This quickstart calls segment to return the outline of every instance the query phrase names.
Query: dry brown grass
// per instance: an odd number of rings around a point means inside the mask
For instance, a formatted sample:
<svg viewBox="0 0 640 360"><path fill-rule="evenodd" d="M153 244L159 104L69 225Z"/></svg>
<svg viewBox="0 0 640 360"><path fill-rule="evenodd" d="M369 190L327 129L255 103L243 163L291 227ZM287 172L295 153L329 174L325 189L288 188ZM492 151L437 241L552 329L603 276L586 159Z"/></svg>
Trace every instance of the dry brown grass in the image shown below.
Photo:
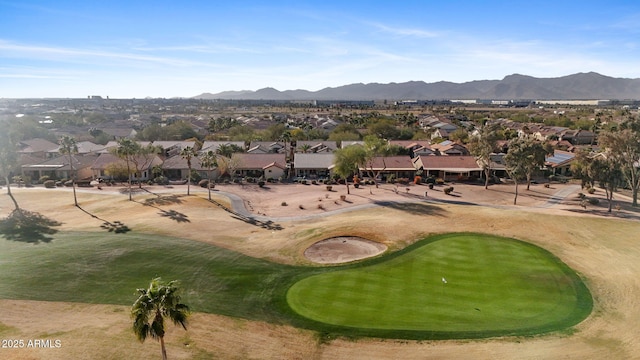
<svg viewBox="0 0 640 360"><path fill-rule="evenodd" d="M636 305L640 290L640 244L637 239L640 224L626 202L622 210L609 217L589 215L602 208L588 208L586 215L572 196L561 205L550 208L530 208L543 204L548 194L541 185L528 194L523 190L519 207L511 207L512 188L508 186L495 187L487 191L480 187L454 185L458 197L447 199L488 204L493 206L462 205L443 203L419 203L373 208L303 220L274 220L283 230L271 230L236 219L206 200L206 192L200 191L154 207L142 205L146 199L158 198L151 194L136 194L132 203L124 195L95 191L79 192L80 204L86 211L109 221L120 220L134 231L161 233L211 243L250 255L284 263L311 264L302 256L305 249L318 240L343 235L359 236L381 242L393 249L401 248L427 234L455 231L485 232L522 239L546 248L560 258L584 277L594 297L594 313L571 332L528 338L505 338L471 341L443 341L423 342L368 339L320 342L313 332L293 328L208 314L195 314L188 332L173 327L168 334L168 352L172 359L205 358L246 359L361 359L386 358L421 359L426 357L446 359L597 359L601 358L630 359L640 353L640 343L636 339L640 329L640 308ZM151 341L140 345L129 330L128 308L116 306L1 300L0 339L32 339L41 338L61 339L61 349L0 349L0 359L110 359L159 357L159 345ZM24 208L42 213L64 223L64 230L99 231L100 221L75 208L72 204L71 192L64 190L15 189L16 198ZM300 211L297 202L315 204L325 191L324 187L300 186L267 189L270 199L256 189L216 187L242 194L251 201L255 212L278 216L304 215L329 211L310 206ZM425 188L413 186L408 195L396 194L390 189L360 189L346 199L353 203L335 206L352 206L378 201L409 201L411 194ZM162 215L162 210L183 214L189 222L178 222ZM12 205L5 195L0 200L0 215L8 214ZM429 198L446 199L444 194L429 191ZM344 192L343 188L334 186L333 198ZM187 193L181 187L167 190L179 194ZM166 197L163 189L150 189ZM280 206L286 200L289 206Z"/></svg>

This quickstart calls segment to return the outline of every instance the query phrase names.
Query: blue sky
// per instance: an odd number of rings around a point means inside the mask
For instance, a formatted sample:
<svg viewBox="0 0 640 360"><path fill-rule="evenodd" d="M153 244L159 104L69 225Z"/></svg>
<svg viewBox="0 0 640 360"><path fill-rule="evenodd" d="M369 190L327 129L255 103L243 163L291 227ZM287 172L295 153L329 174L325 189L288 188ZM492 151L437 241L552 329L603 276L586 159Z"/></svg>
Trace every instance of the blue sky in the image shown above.
<svg viewBox="0 0 640 360"><path fill-rule="evenodd" d="M428 82L445 81L459 82L501 78L514 73L543 77L555 77L591 71L614 77L640 78L640 4L636 1L401 1L198 1L91 1L58 1L0 0L0 98L109 96L113 98L190 97L206 92L215 93L230 90L255 90L269 86L281 90L306 89L311 91L354 83L422 81Z"/></svg>

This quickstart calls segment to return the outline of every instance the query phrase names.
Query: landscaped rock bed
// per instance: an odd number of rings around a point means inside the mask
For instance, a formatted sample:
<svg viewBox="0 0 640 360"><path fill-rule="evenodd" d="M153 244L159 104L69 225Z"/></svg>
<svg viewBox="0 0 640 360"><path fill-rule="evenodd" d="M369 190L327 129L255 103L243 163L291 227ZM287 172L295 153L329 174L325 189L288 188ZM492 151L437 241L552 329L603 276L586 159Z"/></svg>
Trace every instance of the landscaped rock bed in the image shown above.
<svg viewBox="0 0 640 360"><path fill-rule="evenodd" d="M305 250L304 256L312 262L323 264L333 264L350 262L375 256L382 253L388 249L386 245L355 236L342 236L323 240L315 243Z"/></svg>

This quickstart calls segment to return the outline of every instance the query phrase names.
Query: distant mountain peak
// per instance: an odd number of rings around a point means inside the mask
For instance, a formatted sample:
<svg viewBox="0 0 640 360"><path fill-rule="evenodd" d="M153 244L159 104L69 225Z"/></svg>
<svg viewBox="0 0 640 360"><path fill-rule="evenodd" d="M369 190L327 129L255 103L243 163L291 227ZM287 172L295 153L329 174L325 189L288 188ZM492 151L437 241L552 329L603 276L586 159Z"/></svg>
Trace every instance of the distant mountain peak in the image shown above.
<svg viewBox="0 0 640 360"><path fill-rule="evenodd" d="M335 87L329 87L313 92L305 90L292 90L280 91L270 86L254 91L227 91L215 94L204 93L195 97L201 99L291 100L399 100L414 99L431 100L454 99L490 99L513 100L537 100L556 99L560 100L581 99L640 99L640 79L613 78L594 72L587 72L552 78L538 78L517 73L506 76L501 80L478 80L462 83L442 81L427 84L423 81L411 81L400 83L356 83Z"/></svg>

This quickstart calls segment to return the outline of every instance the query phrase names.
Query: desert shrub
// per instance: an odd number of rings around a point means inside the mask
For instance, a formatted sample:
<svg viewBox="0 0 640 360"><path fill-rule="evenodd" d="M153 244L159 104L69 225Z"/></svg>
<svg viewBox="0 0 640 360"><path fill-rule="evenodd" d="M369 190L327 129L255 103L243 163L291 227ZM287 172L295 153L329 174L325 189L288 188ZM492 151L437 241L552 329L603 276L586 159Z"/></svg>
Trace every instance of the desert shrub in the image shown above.
<svg viewBox="0 0 640 360"><path fill-rule="evenodd" d="M303 204L299 205L299 209L304 210L305 209L303 205L301 205Z"/></svg>
<svg viewBox="0 0 640 360"><path fill-rule="evenodd" d="M435 179L435 184L442 185L444 184L444 179L440 178L436 178L438 179Z"/></svg>
<svg viewBox="0 0 640 360"><path fill-rule="evenodd" d="M587 189L587 192L590 194L594 194L596 191L596 189L592 187L591 187Z"/></svg>
<svg viewBox="0 0 640 360"><path fill-rule="evenodd" d="M304 185L308 185L308 181L305 179L303 179L299 182Z"/></svg>
<svg viewBox="0 0 640 360"><path fill-rule="evenodd" d="M288 205L286 201L282 201L284 202L281 202L281 206L288 206Z"/></svg>
<svg viewBox="0 0 640 360"><path fill-rule="evenodd" d="M64 186L69 187L71 187L73 185L73 181L71 180L66 181L64 182Z"/></svg>
<svg viewBox="0 0 640 360"><path fill-rule="evenodd" d="M317 185L317 181L316 180L312 180L311 183L313 185Z"/></svg>
<svg viewBox="0 0 640 360"><path fill-rule="evenodd" d="M203 179L198 182L198 184L200 187L207 188L209 185L209 181L207 179Z"/></svg>
<svg viewBox="0 0 640 360"><path fill-rule="evenodd" d="M448 187L443 190L446 195L450 195L453 191L455 189L451 186L449 187Z"/></svg>
<svg viewBox="0 0 640 360"><path fill-rule="evenodd" d="M56 186L56 184L54 180L45 180L43 183L45 188L55 188Z"/></svg>
<svg viewBox="0 0 640 360"><path fill-rule="evenodd" d="M394 184L396 182L396 178L394 174L389 174L387 178L387 182L392 183L390 184Z"/></svg>
<svg viewBox="0 0 640 360"><path fill-rule="evenodd" d="M161 185L165 185L169 184L169 181L167 177L163 176L159 176L153 179L154 184L155 183ZM106 184L110 185L111 183L109 182Z"/></svg>
<svg viewBox="0 0 640 360"><path fill-rule="evenodd" d="M359 185L359 183L354 183L354 187L357 188L359 188L360 183Z"/></svg>
<svg viewBox="0 0 640 360"><path fill-rule="evenodd" d="M46 175L39 177L39 183L45 184L44 183L49 180L50 180L50 177Z"/></svg>
<svg viewBox="0 0 640 360"><path fill-rule="evenodd" d="M588 200L589 204L594 205L600 204L599 203L599 199L597 198L589 198Z"/></svg>
<svg viewBox="0 0 640 360"><path fill-rule="evenodd" d="M265 181L261 180L259 181L258 182L258 186L262 188L263 187L265 186Z"/></svg>
<svg viewBox="0 0 640 360"><path fill-rule="evenodd" d="M583 193L578 193L578 195L577 195L579 199L584 200L586 197L587 196Z"/></svg>
<svg viewBox="0 0 640 360"><path fill-rule="evenodd" d="M199 183L199 182L202 178L202 176L194 169L192 169L191 172L191 179L192 183Z"/></svg>
<svg viewBox="0 0 640 360"><path fill-rule="evenodd" d="M326 190L328 191L332 191L333 186L331 185L326 185Z"/></svg>

